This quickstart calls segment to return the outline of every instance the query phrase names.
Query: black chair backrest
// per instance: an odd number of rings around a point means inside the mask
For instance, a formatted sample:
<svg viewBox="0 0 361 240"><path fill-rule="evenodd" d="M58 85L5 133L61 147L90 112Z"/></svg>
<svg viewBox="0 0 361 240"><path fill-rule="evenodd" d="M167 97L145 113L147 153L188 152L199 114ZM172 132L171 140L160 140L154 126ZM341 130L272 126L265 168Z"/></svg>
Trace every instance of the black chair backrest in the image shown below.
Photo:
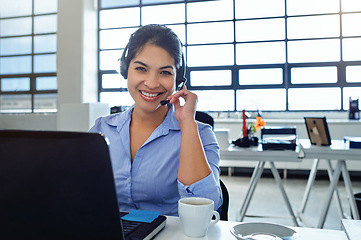
<svg viewBox="0 0 361 240"><path fill-rule="evenodd" d="M220 178L220 184L222 192L223 200L222 207L221 205L220 219L223 220L228 221L228 217L229 199L229 194L227 189L223 181Z"/></svg>
<svg viewBox="0 0 361 240"><path fill-rule="evenodd" d="M208 124L212 127L212 131L214 128L214 121L213 117L208 114L204 112L198 111L196 111L195 119L200 122L202 122Z"/></svg>

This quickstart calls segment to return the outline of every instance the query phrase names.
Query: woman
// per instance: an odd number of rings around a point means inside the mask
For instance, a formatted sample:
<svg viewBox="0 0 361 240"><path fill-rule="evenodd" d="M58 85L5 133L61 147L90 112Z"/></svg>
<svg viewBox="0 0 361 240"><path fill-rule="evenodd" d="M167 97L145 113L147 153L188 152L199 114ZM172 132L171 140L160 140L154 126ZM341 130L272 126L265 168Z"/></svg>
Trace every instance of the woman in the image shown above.
<svg viewBox="0 0 361 240"><path fill-rule="evenodd" d="M108 140L114 175L119 207L120 211L129 211L135 209L159 211L165 215L178 215L178 198L193 196L205 197L214 200L216 210L223 203L219 183L219 148L214 134L210 126L195 121L195 116L197 96L189 91L184 87L174 93L176 86L184 84L184 61L181 42L173 31L163 25L148 25L138 29L131 37L121 59L121 72L128 83L128 90L135 102L131 108L124 112L97 119L95 124L90 131L103 133ZM161 100L169 100L168 104L160 105ZM184 99L185 103L181 105L180 98Z"/></svg>

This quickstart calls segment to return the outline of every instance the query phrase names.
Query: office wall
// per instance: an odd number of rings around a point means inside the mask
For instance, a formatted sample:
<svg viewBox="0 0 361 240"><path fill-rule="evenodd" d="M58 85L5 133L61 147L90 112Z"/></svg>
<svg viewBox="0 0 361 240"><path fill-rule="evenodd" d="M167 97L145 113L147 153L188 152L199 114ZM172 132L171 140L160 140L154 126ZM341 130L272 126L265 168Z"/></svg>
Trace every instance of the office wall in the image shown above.
<svg viewBox="0 0 361 240"><path fill-rule="evenodd" d="M56 130L57 128L57 114L55 113L50 113L48 114L0 114L0 129L12 129L33 130Z"/></svg>
<svg viewBox="0 0 361 240"><path fill-rule="evenodd" d="M361 136L361 121L348 120L347 113L317 112L319 113L285 113L280 112L276 113L263 113L263 117L264 117L268 126L294 126L297 128L298 136L301 138L307 138L307 134L304 123L303 116L326 116L328 123L331 137L335 139L341 139L345 136ZM39 114L0 114L0 129L28 129L57 130L57 113L42 114L38 113ZM217 117L217 113L211 113L215 118L215 129L224 128L229 129L229 138L230 140L238 138L240 136L242 129L242 121L239 114L237 115L233 114L228 118L227 113L222 113L222 116ZM252 119L247 121L253 121Z"/></svg>
<svg viewBox="0 0 361 240"><path fill-rule="evenodd" d="M305 112L301 113L284 113L280 112L278 113L266 113L262 115L265 121L267 126L287 126L296 127L298 137L301 138L308 138L308 137L304 121L304 116L308 116L321 117L326 116L331 138L334 139L343 139L344 136L361 136L361 120L348 120L348 116L347 113L339 113L325 112L309 113ZM229 139L232 140L237 138L241 136L242 132L242 125L243 121L239 118L226 117L218 118L215 115L215 129L229 129ZM247 123L254 122L254 119L247 119ZM259 132L256 134L259 135Z"/></svg>

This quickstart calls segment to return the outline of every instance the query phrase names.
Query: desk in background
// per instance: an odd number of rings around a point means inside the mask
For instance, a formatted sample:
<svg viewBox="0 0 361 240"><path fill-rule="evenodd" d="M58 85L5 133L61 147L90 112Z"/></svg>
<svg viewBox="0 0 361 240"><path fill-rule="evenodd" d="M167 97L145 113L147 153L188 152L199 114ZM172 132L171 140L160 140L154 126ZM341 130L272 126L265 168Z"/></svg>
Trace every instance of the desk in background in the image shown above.
<svg viewBox="0 0 361 240"><path fill-rule="evenodd" d="M330 183L317 227L322 228L324 224L334 192L336 192L336 199L338 203L340 215L340 220L347 217L343 212L338 194L337 187L341 173L343 177L352 214L354 219L360 219L353 194L352 185L346 163L347 160L361 160L361 149L351 149L341 140L333 140L331 146L320 146L311 145L308 139L300 139L300 144L295 151L286 150L280 151L262 151L261 146L248 148L229 147L228 149L220 150L220 154L221 162L225 161L232 166L232 162L249 161L256 161L257 163L252 175L247 193L240 212L240 220L242 221L245 216L247 209L254 192L255 188L262 173L265 163L269 162L272 172L281 192L291 216L296 226L298 226L297 219L290 204L286 193L274 162L298 162L303 160L300 158L311 159L315 159L312 167L310 173L300 210L298 216L308 227L309 225L304 214L310 192L314 182L318 168L318 164L321 159L326 160L328 164L328 172L330 179ZM331 164L331 160L336 160L336 165L334 169Z"/></svg>
<svg viewBox="0 0 361 240"><path fill-rule="evenodd" d="M286 206L293 221L295 226L299 226L297 220L297 218L293 210L287 195L283 186L283 184L277 169L274 162L278 162L282 161L285 162L289 161L294 162L301 162L300 153L297 147L296 151L288 150L281 151L275 150L271 150L263 151L261 144L257 147L251 147L247 148L233 147L232 146L226 149L220 150L220 156L221 162L228 161L228 162L235 161L256 161L257 164L253 171L248 190L240 211L240 221L244 221L243 220L245 216L254 192L260 178L263 172L266 161L270 165L273 176L281 192L283 198L286 204Z"/></svg>
<svg viewBox="0 0 361 240"><path fill-rule="evenodd" d="M343 210L337 188L340 176L342 174L343 179L352 214L354 219L360 219L360 217L353 194L352 186L347 166L346 161L351 160L361 161L361 149L350 149L348 145L342 140L332 140L331 146L319 146L311 145L309 140L301 139L300 142L304 151L306 159L314 159L313 165L310 172L302 202L300 211L298 213L298 217L308 226L310 226L304 213L310 193L312 187L317 173L320 160L325 160L327 163L327 170L330 181L329 188L322 209L319 221L316 227L323 228L334 192L340 216L340 219L348 218ZM331 160L336 160L336 166L332 168Z"/></svg>
<svg viewBox="0 0 361 240"><path fill-rule="evenodd" d="M299 234L297 240L322 240L326 239L339 240L347 240L346 234L342 231L309 228L291 227L293 229ZM176 217L171 217L167 216L167 222L165 227L155 238L155 240L190 240L195 238L191 238L184 235L180 218ZM240 222L224 221L220 221L209 228L208 231L207 236L202 238L196 238L201 240L235 240L236 238L230 233L230 229L236 225Z"/></svg>

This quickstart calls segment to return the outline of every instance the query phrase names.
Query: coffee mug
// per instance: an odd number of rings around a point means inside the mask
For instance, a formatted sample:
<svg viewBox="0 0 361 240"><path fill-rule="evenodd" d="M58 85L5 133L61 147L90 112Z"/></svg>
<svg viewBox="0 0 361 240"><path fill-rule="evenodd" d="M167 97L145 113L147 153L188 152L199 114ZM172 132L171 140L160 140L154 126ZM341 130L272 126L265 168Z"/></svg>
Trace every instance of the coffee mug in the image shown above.
<svg viewBox="0 0 361 240"><path fill-rule="evenodd" d="M214 210L214 201L206 198L196 197L185 198L179 199L178 204L178 213L180 218L183 225L184 234L190 237L202 237L206 235L208 227L216 223L220 220L220 216L218 212ZM213 215L215 218L215 220L212 220Z"/></svg>

